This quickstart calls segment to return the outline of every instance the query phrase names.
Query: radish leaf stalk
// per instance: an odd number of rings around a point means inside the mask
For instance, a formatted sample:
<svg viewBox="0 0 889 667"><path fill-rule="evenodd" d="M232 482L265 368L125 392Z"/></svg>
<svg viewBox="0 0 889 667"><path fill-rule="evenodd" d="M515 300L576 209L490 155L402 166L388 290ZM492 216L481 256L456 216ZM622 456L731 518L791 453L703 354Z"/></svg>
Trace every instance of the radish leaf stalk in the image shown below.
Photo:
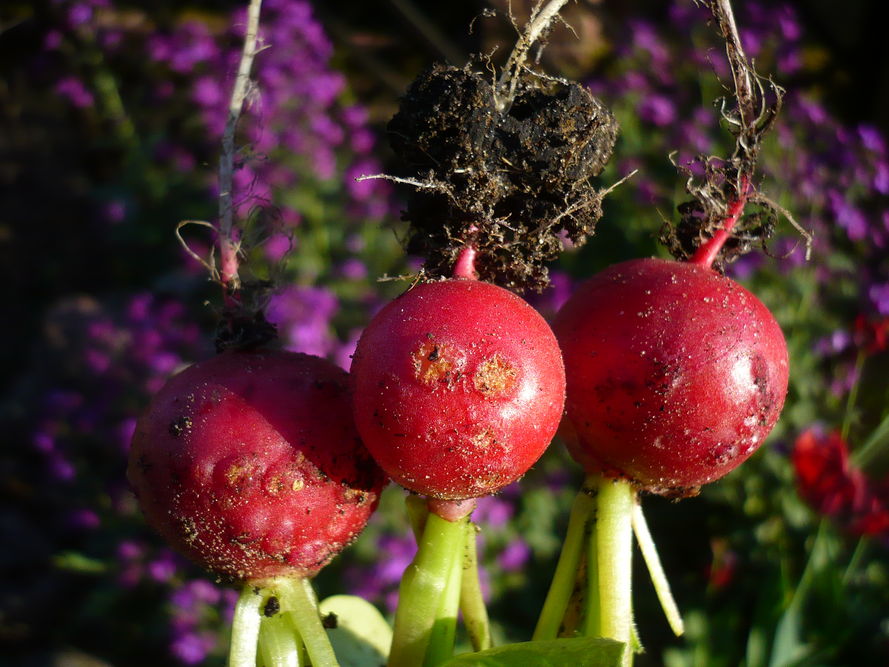
<svg viewBox="0 0 889 667"><path fill-rule="evenodd" d="M452 547L456 543L462 546L466 534L465 527L467 520L449 521L431 512L427 519L416 557L404 573L399 591L399 602L395 617L393 641L389 657L389 667L416 667L424 664L435 621L438 617L441 601L444 596L455 559L461 554Z"/></svg>
<svg viewBox="0 0 889 667"><path fill-rule="evenodd" d="M599 599L599 636L614 639L629 646L631 640L633 620L632 603L632 515L635 502L635 490L627 480L602 478L597 499L597 519L589 554L590 559L596 558ZM626 650L624 656L624 665L630 665L632 660L632 650Z"/></svg>
<svg viewBox="0 0 889 667"><path fill-rule="evenodd" d="M424 664L427 667L436 667L450 658L453 653L456 634L457 620L460 604L462 576L464 561L465 545L470 524L469 517L459 520L462 529L457 538L457 543L450 548L455 547L446 581L445 587L440 599L439 608L430 633L430 640Z"/></svg>
<svg viewBox="0 0 889 667"><path fill-rule="evenodd" d="M306 648L310 660L313 667L338 667L338 663L318 612L317 602L314 592L308 579L289 579L275 583L283 595L282 605Z"/></svg>
<svg viewBox="0 0 889 667"><path fill-rule="evenodd" d="M298 635L286 617L286 613L278 613L273 616L262 619L260 631L260 651L266 667L302 667L301 655L302 643Z"/></svg>
<svg viewBox="0 0 889 667"><path fill-rule="evenodd" d="M567 531L557 564L556 569L532 638L534 641L558 638L563 618L576 583L577 573L585 548L585 543L588 538L590 522L594 517L596 509L596 496L599 480L591 476L585 481L583 486L575 498L571 509Z"/></svg>
<svg viewBox="0 0 889 667"><path fill-rule="evenodd" d="M673 597L669 583L661 562L642 510L641 504L637 498L633 511L632 520L633 531L656 592L658 598L670 626L676 636L684 635L684 623L677 605Z"/></svg>
<svg viewBox="0 0 889 667"><path fill-rule="evenodd" d="M492 640L488 615L482 594L479 577L477 546L477 535L480 527L468 520L466 528L467 532L464 551L464 560L461 579L460 602L460 609L470 641L475 651L486 650L492 646Z"/></svg>
<svg viewBox="0 0 889 667"><path fill-rule="evenodd" d="M598 559L598 529L594 519L586 534L585 570L581 579L585 578L586 586L584 597L582 601L580 621L581 635L587 637L598 637L602 635L601 624L601 614L600 585Z"/></svg>
<svg viewBox="0 0 889 667"><path fill-rule="evenodd" d="M232 630L231 643L228 662L228 667L256 667L257 647L260 634L261 608L265 601L265 596L260 591L250 584L244 584L236 604L232 624Z"/></svg>

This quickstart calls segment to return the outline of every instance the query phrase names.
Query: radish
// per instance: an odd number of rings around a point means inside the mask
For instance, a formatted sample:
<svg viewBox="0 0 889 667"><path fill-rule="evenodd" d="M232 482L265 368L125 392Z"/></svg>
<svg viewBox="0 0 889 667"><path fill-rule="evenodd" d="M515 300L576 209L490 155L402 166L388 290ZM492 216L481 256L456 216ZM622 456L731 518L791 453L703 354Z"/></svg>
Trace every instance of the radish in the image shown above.
<svg viewBox="0 0 889 667"><path fill-rule="evenodd" d="M414 492L445 500L472 499L493 493L522 476L543 453L558 428L564 400L564 369L555 337L543 318L524 301L503 288L479 281L459 278L417 285L384 308L367 327L358 344L350 371L354 379L356 424L369 451L394 481Z"/></svg>
<svg viewBox="0 0 889 667"><path fill-rule="evenodd" d="M584 467L588 478L574 505L563 550L534 638L545 639L558 634L582 559L586 556L586 607L580 632L587 636L609 637L632 645L631 557L634 531L670 624L678 635L684 628L638 503L638 490L678 497L696 494L702 485L722 477L749 457L762 443L781 413L788 385L788 356L785 338L770 311L746 289L708 267L714 254L709 246L689 262L642 259L615 264L582 284L557 314L553 326L562 347L567 371L566 410L561 432L573 457ZM623 665L632 662L627 649Z"/></svg>
<svg viewBox="0 0 889 667"><path fill-rule="evenodd" d="M148 522L177 550L217 575L246 583L236 614L230 665L250 664L250 655L255 655L260 616L271 598L296 624L315 664L334 664L307 581L357 536L376 507L385 478L362 445L351 419L347 373L327 361L308 355L281 351L227 352L183 370L161 389L137 425L130 452L128 476ZM263 636L281 636L271 625Z"/></svg>
<svg viewBox="0 0 889 667"><path fill-rule="evenodd" d="M744 53L729 0L706 2L724 41L735 85L736 108L723 107L722 118L735 136L735 150L729 159L702 158L704 176L696 177L688 167L686 188L694 200L680 206L681 222L667 236L674 255L688 262L647 259L633 260L614 265L585 282L558 312L553 324L564 355L567 373L566 409L561 431L572 455L584 468L588 476L572 508L567 536L533 638L548 639L563 633L612 638L626 645L622 665L626 667L639 647L634 633L631 588L634 532L670 625L678 636L684 628L639 505L638 491L681 497L697 494L700 486L722 477L744 461L761 445L781 413L788 385L788 355L785 339L774 317L754 295L713 269L743 246L724 251L734 229L747 240L765 240L770 226L743 219L745 204L754 202L768 215L783 214L811 241L785 210L755 189L753 175L762 137L773 124L785 92L776 84L755 74Z"/></svg>
<svg viewBox="0 0 889 667"><path fill-rule="evenodd" d="M563 409L565 388L564 369L555 336L541 316L522 299L502 288L474 279L474 249L468 245L460 255L451 279L418 284L379 312L359 339L351 369L355 390L354 411L358 430L372 455L392 479L411 491L430 497L427 503L408 503L418 541L418 554L403 576L389 661L390 667L440 664L452 654L458 607L462 610L476 651L490 647L487 616L478 586L474 526L468 520L477 498L495 492L522 476L541 456L557 430Z"/></svg>
<svg viewBox="0 0 889 667"><path fill-rule="evenodd" d="M644 491L671 495L687 495L734 469L759 447L776 422L784 403L788 381L788 359L785 338L771 313L755 296L733 281L700 264L642 258L612 266L583 284L562 308L553 324L567 364L568 397L562 433L573 456L589 472L624 477Z"/></svg>

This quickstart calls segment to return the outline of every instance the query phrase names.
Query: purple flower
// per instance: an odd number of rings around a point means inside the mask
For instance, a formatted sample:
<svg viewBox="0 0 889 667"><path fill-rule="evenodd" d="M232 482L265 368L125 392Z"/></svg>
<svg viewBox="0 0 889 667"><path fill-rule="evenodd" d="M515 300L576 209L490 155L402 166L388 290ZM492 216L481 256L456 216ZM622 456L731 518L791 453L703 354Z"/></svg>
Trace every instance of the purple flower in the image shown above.
<svg viewBox="0 0 889 667"><path fill-rule="evenodd" d="M848 331L841 329L837 329L828 336L818 341L815 346L815 351L824 356L830 355L834 355L844 351L849 348L852 343L852 339Z"/></svg>
<svg viewBox="0 0 889 667"><path fill-rule="evenodd" d="M886 154L886 142L885 138L880 130L873 126L864 124L859 126L857 130L860 139L865 149L877 155L882 156Z"/></svg>
<svg viewBox="0 0 889 667"><path fill-rule="evenodd" d="M85 508L81 508L70 511L66 518L66 524L76 530L94 530L100 526L101 520L98 514L93 510Z"/></svg>
<svg viewBox="0 0 889 667"><path fill-rule="evenodd" d="M871 285L868 291L868 296L879 314L882 315L889 315L889 283Z"/></svg>
<svg viewBox="0 0 889 667"><path fill-rule="evenodd" d="M330 320L339 307L336 296L328 289L311 287L286 287L271 298L267 310L267 316L269 321L278 325L279 332L288 349L321 356L325 356L332 351L334 344L330 327Z"/></svg>
<svg viewBox="0 0 889 667"><path fill-rule="evenodd" d="M356 258L351 258L344 261L339 268L339 273L345 278L349 280L359 280L364 279L367 275L367 267L364 262Z"/></svg>
<svg viewBox="0 0 889 667"><path fill-rule="evenodd" d="M672 125L676 119L676 110L674 102L668 97L654 93L645 95L638 106L637 111L642 119L657 126L661 127Z"/></svg>
<svg viewBox="0 0 889 667"><path fill-rule="evenodd" d="M55 448L55 439L49 434L45 432L37 432L32 438L32 443L35 449L45 454L52 452Z"/></svg>
<svg viewBox="0 0 889 667"><path fill-rule="evenodd" d="M352 593L371 601L383 601L391 612L397 603L397 589L403 573L415 556L417 550L415 541L411 533L398 536L385 534L379 538L377 546L378 557L371 566L349 567L346 573Z"/></svg>
<svg viewBox="0 0 889 667"><path fill-rule="evenodd" d="M122 200L118 199L114 199L105 203L102 209L102 213L105 220L111 223L120 223L125 219L127 212L126 203Z"/></svg>
<svg viewBox="0 0 889 667"><path fill-rule="evenodd" d="M869 226L865 217L861 211L847 200L843 196L840 192L833 190L828 193L828 200L836 221L847 233L850 239L855 240L859 240L864 239L867 235Z"/></svg>
<svg viewBox="0 0 889 667"><path fill-rule="evenodd" d="M196 79L192 88L192 98L198 105L210 107L222 104L224 97L224 92L220 86L220 82L216 78L209 76L203 76Z"/></svg>
<svg viewBox="0 0 889 667"><path fill-rule="evenodd" d="M294 243L293 237L287 234L280 234L275 234L265 241L264 246L265 253L269 260L273 262L280 262L293 249Z"/></svg>
<svg viewBox="0 0 889 667"><path fill-rule="evenodd" d="M81 80L75 77L72 76L64 78L57 82L55 88L55 92L68 100L74 106L78 108L85 108L94 106L94 99L92 93L88 91Z"/></svg>
<svg viewBox="0 0 889 667"><path fill-rule="evenodd" d="M879 193L884 195L889 194L889 162L883 160L876 165L875 173L873 179L873 188Z"/></svg>
<svg viewBox="0 0 889 667"><path fill-rule="evenodd" d="M44 50L51 51L57 50L61 46L63 37L61 32L58 30L51 30L45 35L43 44Z"/></svg>
<svg viewBox="0 0 889 667"><path fill-rule="evenodd" d="M177 566L172 552L166 549L161 552L160 556L148 562L147 567L148 574L154 581L161 582L166 582L171 580L175 574Z"/></svg>
<svg viewBox="0 0 889 667"><path fill-rule="evenodd" d="M784 6L779 10L780 14L778 18L778 26L780 31L780 35L784 40L791 41L795 41L800 39L802 35L802 29L798 21L794 10L788 6Z"/></svg>
<svg viewBox="0 0 889 667"><path fill-rule="evenodd" d="M508 544L504 550L499 554L497 560L499 565L503 570L508 572L515 571L522 569L530 558L531 551L529 546L522 538L516 538Z"/></svg>
<svg viewBox="0 0 889 667"><path fill-rule="evenodd" d="M654 63L660 64L669 60L669 52L653 25L645 21L636 20L631 23L631 30L633 39L634 47L642 51L647 52Z"/></svg>
<svg viewBox="0 0 889 667"><path fill-rule="evenodd" d="M67 17L70 26L76 28L88 23L93 19L93 9L88 2L78 2L73 4L68 8Z"/></svg>
<svg viewBox="0 0 889 667"><path fill-rule="evenodd" d="M498 496L486 496L479 499L477 505L476 509L473 514L473 520L480 524L494 528L504 526L512 517L514 513L514 505Z"/></svg>
<svg viewBox="0 0 889 667"><path fill-rule="evenodd" d="M57 480L65 482L69 482L75 479L77 473L73 464L63 455L57 451L49 453L48 467L51 477Z"/></svg>
<svg viewBox="0 0 889 667"><path fill-rule="evenodd" d="M173 638L170 647L171 653L182 663L188 665L196 665L204 662L210 652L215 647L216 641L214 637L208 633L199 633L186 631Z"/></svg>

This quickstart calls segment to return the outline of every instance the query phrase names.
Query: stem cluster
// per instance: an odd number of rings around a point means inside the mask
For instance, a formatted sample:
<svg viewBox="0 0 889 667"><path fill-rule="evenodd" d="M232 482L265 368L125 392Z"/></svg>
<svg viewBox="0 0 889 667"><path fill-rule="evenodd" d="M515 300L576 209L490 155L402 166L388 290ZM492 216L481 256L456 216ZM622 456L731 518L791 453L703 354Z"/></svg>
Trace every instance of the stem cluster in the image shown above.
<svg viewBox="0 0 889 667"><path fill-rule="evenodd" d="M623 665L631 665L634 650L639 649L633 620L632 597L632 546L634 533L671 627L677 636L683 634L684 629L639 504L636 491L628 481L591 474L585 481L572 506L567 533L553 579L533 635L535 641L575 636L610 638L625 644Z"/></svg>
<svg viewBox="0 0 889 667"><path fill-rule="evenodd" d="M319 615L317 600L308 579L277 578L258 586L248 583L243 587L235 609L228 667L299 667L310 664L314 667L337 667L338 663Z"/></svg>
<svg viewBox="0 0 889 667"><path fill-rule="evenodd" d="M451 520L430 509L439 509L440 501L424 501L416 495L407 498L408 513L418 544L418 552L404 574L399 591L399 602L395 618L393 640L388 663L389 667L436 666L448 660L453 652L456 633L458 611L462 614L474 651L484 650L491 646L489 622L479 583L476 544L477 526L471 522L469 514Z"/></svg>

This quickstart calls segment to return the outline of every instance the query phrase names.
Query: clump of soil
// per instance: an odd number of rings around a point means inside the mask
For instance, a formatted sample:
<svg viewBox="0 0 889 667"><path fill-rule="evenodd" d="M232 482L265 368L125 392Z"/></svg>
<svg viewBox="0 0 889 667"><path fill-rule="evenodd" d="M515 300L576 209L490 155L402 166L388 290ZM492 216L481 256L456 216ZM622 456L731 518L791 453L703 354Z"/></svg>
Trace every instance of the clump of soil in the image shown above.
<svg viewBox="0 0 889 667"><path fill-rule="evenodd" d="M475 268L481 279L517 289L542 289L549 283L545 263L556 258L566 237L574 244L582 244L601 216L601 194L589 180L601 173L612 154L619 128L611 112L584 87L576 83L522 73L513 99L505 104L499 99L488 72L438 65L422 73L408 90L388 127L391 146L406 166L406 177L416 182L403 217L409 222L408 251L426 257L425 272L433 276L449 276L460 249L470 245L476 250Z"/></svg>

